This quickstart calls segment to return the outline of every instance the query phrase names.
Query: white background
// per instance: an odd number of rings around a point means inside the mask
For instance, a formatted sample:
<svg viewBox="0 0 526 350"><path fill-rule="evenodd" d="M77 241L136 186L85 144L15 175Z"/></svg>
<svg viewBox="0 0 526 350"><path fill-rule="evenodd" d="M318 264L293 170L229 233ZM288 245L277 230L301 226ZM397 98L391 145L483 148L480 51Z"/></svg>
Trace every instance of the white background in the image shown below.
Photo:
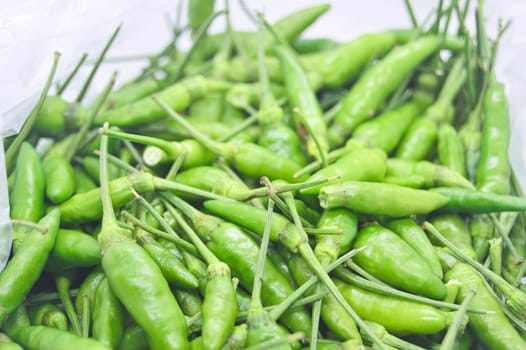
<svg viewBox="0 0 526 350"><path fill-rule="evenodd" d="M111 33L120 22L123 26L107 57L117 57L155 53L165 45L170 37L169 24L174 22L176 1L160 0L75 0L36 0L12 1L0 0L0 91L0 137L16 132L34 104L50 69L54 50L62 52L57 77L63 77L73 67L83 52L87 52L92 59L97 55ZM489 33L495 33L497 16L513 19L513 23L503 40L497 64L498 77L506 83L512 117L512 142L510 153L512 164L522 183L522 187L526 189L526 142L523 136L526 130L525 104L526 90L526 36L526 2L521 0L486 0L486 11ZM409 26L410 22L402 0L367 1L359 0L332 0L330 11L318 20L305 34L309 37L330 37L340 41L347 41L362 33ZM114 70L119 70L118 85L138 73L145 61L105 64L98 73L88 96L88 100L101 90ZM264 11L270 22L300 8L323 3L312 0L294 1L274 0L254 1L246 0L250 7ZM0 145L0 270L8 252L7 242L9 238L8 209L3 153ZM241 10L236 0L231 0L232 18L235 29L254 29L254 26ZM421 21L438 1L424 0L412 0ZM90 68L86 67L66 92L65 97L73 98ZM222 28L224 21L220 18L213 27L214 32ZM224 2L216 0L218 7Z"/></svg>

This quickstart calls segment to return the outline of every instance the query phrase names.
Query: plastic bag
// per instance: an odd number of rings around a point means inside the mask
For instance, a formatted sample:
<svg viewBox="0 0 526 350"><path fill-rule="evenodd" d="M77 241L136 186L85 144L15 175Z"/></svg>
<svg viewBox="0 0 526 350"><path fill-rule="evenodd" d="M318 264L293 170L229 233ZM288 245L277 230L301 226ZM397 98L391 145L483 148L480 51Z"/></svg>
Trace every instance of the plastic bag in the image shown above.
<svg viewBox="0 0 526 350"><path fill-rule="evenodd" d="M169 20L173 23L176 16L177 1L169 0L79 0L74 2L65 0L27 0L22 2L11 2L0 9L0 66L4 67L0 82L0 138L17 132L36 101L50 69L54 50L61 51L61 56L57 77L64 77L73 67L83 52L88 52L91 59L95 57L118 24L122 22L122 29L107 57L117 57L157 53L170 39ZM526 130L525 104L526 88L526 66L523 62L526 55L526 38L522 34L526 32L526 3L521 0L486 0L486 13L489 18L488 29L492 35L496 32L497 17L513 19L512 25L502 40L497 61L497 77L506 84L512 119L512 136L510 148L510 160L522 187L526 189L526 140L523 136ZM385 0L381 1L356 2L345 0L327 0L333 8L306 31L305 37L328 37L342 41L347 41L363 33L398 27L409 27L410 21L402 1ZM0 143L0 271L4 266L10 252L11 232L9 216L7 188L2 147ZM88 95L88 100L101 90L114 70L119 70L118 83L122 83L137 73L144 65L144 60L126 63L104 64L98 72ZM271 21L300 8L322 3L322 0L294 1L265 0L261 1L247 1L248 5L264 12ZM235 29L253 29L254 25L242 11L236 0L231 2L231 16ZM433 0L413 1L418 18L423 19L438 2ZM85 67L63 96L73 100L90 67ZM219 20L212 26L212 31L222 30L224 21ZM189 38L183 38L183 45L189 46ZM469 18L468 25L473 28L473 19ZM216 1L217 6L222 6L222 1Z"/></svg>

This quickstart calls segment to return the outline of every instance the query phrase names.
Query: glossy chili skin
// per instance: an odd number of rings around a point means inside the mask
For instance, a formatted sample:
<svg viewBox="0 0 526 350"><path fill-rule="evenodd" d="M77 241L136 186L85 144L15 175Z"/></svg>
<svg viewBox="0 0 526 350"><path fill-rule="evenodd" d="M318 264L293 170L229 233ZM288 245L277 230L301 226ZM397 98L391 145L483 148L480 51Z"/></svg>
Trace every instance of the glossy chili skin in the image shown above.
<svg viewBox="0 0 526 350"><path fill-rule="evenodd" d="M86 119L89 110L77 103L70 103L58 96L48 96L39 112L34 125L32 129L42 136L53 137L63 135L66 131L79 129Z"/></svg>
<svg viewBox="0 0 526 350"><path fill-rule="evenodd" d="M345 284L338 280L334 280L344 297L349 303L363 319L378 323L385 327L388 331L396 335L417 334L432 334L445 329L449 322L447 313L436 308L415 302L373 293L352 285Z"/></svg>
<svg viewBox="0 0 526 350"><path fill-rule="evenodd" d="M388 184L368 182L355 182L350 181L339 184L327 186L321 189L318 197L322 208L333 208L342 207L350 209L360 213L398 217L407 216L415 214L426 214L431 212L446 205L448 201L447 197L429 191L419 190Z"/></svg>
<svg viewBox="0 0 526 350"><path fill-rule="evenodd" d="M57 208L51 211L39 221L39 225L47 228L47 233L42 233L37 230L30 231L21 243L17 252L9 261L5 268L0 274L0 323L4 320L7 315L12 312L20 305L42 273L49 254L53 247L57 233L60 221L60 212Z"/></svg>
<svg viewBox="0 0 526 350"><path fill-rule="evenodd" d="M121 87L110 93L106 101L105 106L109 109L118 107L133 102L151 94L161 89L161 83L154 78L150 77L142 80L127 84L122 85Z"/></svg>
<svg viewBox="0 0 526 350"><path fill-rule="evenodd" d="M53 271L76 267L86 267L98 265L101 259L100 252L100 246L96 239L88 234L78 230L59 229L55 242L55 244L48 258L46 265L46 270Z"/></svg>
<svg viewBox="0 0 526 350"><path fill-rule="evenodd" d="M274 123L274 125L262 126L258 139L258 144L270 150L280 157L286 158L291 160L298 165L303 166L306 164L306 158L301 148L302 144L301 140L297 132L284 123Z"/></svg>
<svg viewBox="0 0 526 350"><path fill-rule="evenodd" d="M73 168L70 162L64 158L56 156L56 157L44 158L43 164L46 186L46 196L53 204L58 204L63 202L72 196L75 192L75 180Z"/></svg>
<svg viewBox="0 0 526 350"><path fill-rule="evenodd" d="M456 280L460 282L460 288L457 297L457 301L461 303L467 294L473 291L476 293L470 305L475 308L491 311L491 313L483 314L468 313L469 317L469 326L474 332L482 343L489 348L494 349L524 349L526 346L525 342L504 314L502 310L502 305L495 299L478 273L467 264L458 262L446 273L446 281L451 280Z"/></svg>
<svg viewBox="0 0 526 350"><path fill-rule="evenodd" d="M347 136L359 125L376 114L379 109L389 95L394 92L399 85L424 59L437 50L440 44L440 38L432 36L425 36L393 50L379 63L373 66L364 73L352 88L343 101L343 108L337 115L329 130L329 136L332 147L344 144Z"/></svg>
<svg viewBox="0 0 526 350"><path fill-rule="evenodd" d="M358 248L366 246L368 247L354 258L358 265L374 276L390 285L412 293L420 294L435 299L443 299L446 295L446 289L440 278L435 274L425 259L419 256L414 249L396 234L390 230L377 224L371 224L361 230L358 235L353 247Z"/></svg>
<svg viewBox="0 0 526 350"><path fill-rule="evenodd" d="M140 326L135 323L133 323L125 329L122 337L118 347L116 348L119 350L148 350L149 348L145 335L144 330Z"/></svg>
<svg viewBox="0 0 526 350"><path fill-rule="evenodd" d="M193 33L195 33L205 21L214 11L215 0L193 0L188 2L188 8L187 13L190 27Z"/></svg>
<svg viewBox="0 0 526 350"><path fill-rule="evenodd" d="M220 194L226 197L238 200L243 200L246 196L246 188L243 184L236 180L231 178L228 174L221 169L209 166L198 166L178 173L175 179L176 182L186 185L215 193Z"/></svg>
<svg viewBox="0 0 526 350"><path fill-rule="evenodd" d="M97 287L101 280L105 278L104 273L99 265L85 277L79 288L77 296L75 300L75 309L78 314L82 314L83 302L83 296L86 295L89 302L90 308L94 305L95 295L95 291Z"/></svg>
<svg viewBox="0 0 526 350"><path fill-rule="evenodd" d="M316 144L312 138L316 137L322 152L328 151L329 147L327 135L327 126L323 117L321 106L308 81L303 69L294 57L293 52L282 46L277 46L273 48L280 61L287 91L288 98L291 105L299 109L299 113L301 114L301 118L297 118L297 125L307 124L313 132L311 136L309 132L306 141L307 154L319 159L319 152Z"/></svg>
<svg viewBox="0 0 526 350"><path fill-rule="evenodd" d="M484 101L483 110L483 123L480 156L478 164L476 179L477 189L484 192L489 192L499 194L509 194L510 190L510 183L511 169L508 156L508 149L510 134L510 122L507 101L504 84L497 82L494 77L489 85Z"/></svg>
<svg viewBox="0 0 526 350"><path fill-rule="evenodd" d="M94 338L101 343L111 348L116 348L120 342L123 335L126 318L126 314L124 308L111 289L108 281L105 277L99 283L95 291L92 318L92 333Z"/></svg>
<svg viewBox="0 0 526 350"><path fill-rule="evenodd" d="M196 290L179 289L173 288L172 291L175 297L185 316L192 317L201 312L202 304L202 299L198 291Z"/></svg>
<svg viewBox="0 0 526 350"><path fill-rule="evenodd" d="M89 191L93 189L97 188L97 185L85 171L79 167L74 167L75 192L75 194L77 194Z"/></svg>
<svg viewBox="0 0 526 350"><path fill-rule="evenodd" d="M386 164L387 156L381 149L358 148L350 151L347 155L339 159L335 162L318 171L311 176L308 181L315 181L330 178L339 175L339 179L330 182L330 186L348 181L369 181L373 182L382 181L386 173ZM303 194L316 195L327 183L299 190Z"/></svg>
<svg viewBox="0 0 526 350"><path fill-rule="evenodd" d="M416 161L426 159L437 138L438 132L437 124L434 120L424 117L420 117L413 122L402 139L396 151L396 157L398 158Z"/></svg>
<svg viewBox="0 0 526 350"><path fill-rule="evenodd" d="M405 132L423 109L420 103L412 101L403 105L398 108L380 115L371 120L359 125L353 133L351 140L354 140L368 147L374 148L374 147L382 149L387 153L391 153L399 143Z"/></svg>
<svg viewBox="0 0 526 350"><path fill-rule="evenodd" d="M495 236L496 232L495 233L496 228L491 220L487 215L482 214L480 215L473 215L473 216L469 224L469 231L472 239L472 243L474 251L478 261L482 261L486 255L488 251L489 247L489 240Z"/></svg>
<svg viewBox="0 0 526 350"><path fill-rule="evenodd" d="M45 180L42 162L38 154L31 144L24 142L21 146L18 155L15 170L15 180L14 185L10 192L10 218L36 222L44 215L45 186ZM13 246L16 251L27 233L28 229L19 226L14 228L13 235Z"/></svg>
<svg viewBox="0 0 526 350"><path fill-rule="evenodd" d="M421 227L411 218L402 218L404 219L393 220L386 223L386 226L395 233L399 235L405 242L411 246L420 257L426 260L434 274L442 280L443 274L441 265L435 250L429 239Z"/></svg>
<svg viewBox="0 0 526 350"><path fill-rule="evenodd" d="M57 328L64 331L68 330L68 320L63 310L62 310L57 306L53 304L42 304L33 309L29 310L31 322L34 325L40 325Z"/></svg>

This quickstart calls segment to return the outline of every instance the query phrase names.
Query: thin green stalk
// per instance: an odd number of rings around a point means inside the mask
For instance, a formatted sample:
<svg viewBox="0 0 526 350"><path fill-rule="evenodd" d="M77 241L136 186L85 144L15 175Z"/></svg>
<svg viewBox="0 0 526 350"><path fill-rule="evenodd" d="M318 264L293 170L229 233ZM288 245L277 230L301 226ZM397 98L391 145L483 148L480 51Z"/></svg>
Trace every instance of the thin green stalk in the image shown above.
<svg viewBox="0 0 526 350"><path fill-rule="evenodd" d="M244 348L244 350L264 350L271 349L276 346L283 344L293 343L299 341L304 338L304 334L301 332L298 332L283 336L264 342L263 342L257 345Z"/></svg>
<svg viewBox="0 0 526 350"><path fill-rule="evenodd" d="M130 141L126 140L123 140L123 143L125 147L129 150L132 156L136 163L140 165L143 169L147 169L145 165L141 156L137 150Z"/></svg>
<svg viewBox="0 0 526 350"><path fill-rule="evenodd" d="M113 155L109 154L108 157L108 161L128 173L132 173L139 172L139 170L130 165L117 157ZM93 152L96 156L100 157L100 151L98 150L94 150Z"/></svg>
<svg viewBox="0 0 526 350"><path fill-rule="evenodd" d="M295 178L298 178L304 175L315 171L320 169L322 164L321 160L315 160L303 168L297 171L294 175ZM350 151L345 146L341 148L336 149L328 153L326 158L327 162L332 163L346 154Z"/></svg>
<svg viewBox="0 0 526 350"><path fill-rule="evenodd" d="M183 249L190 253L194 255L198 253L196 248L190 243L176 235L170 234L151 226L140 220L127 211L122 211L121 215L129 221L135 226L139 227L144 230L157 237L162 238L175 244L179 248Z"/></svg>
<svg viewBox="0 0 526 350"><path fill-rule="evenodd" d="M83 53L80 59L74 68L71 72L66 79L62 85L57 86L57 96L61 96L61 95L68 86L78 72L80 68L84 63L88 57L87 53Z"/></svg>
<svg viewBox="0 0 526 350"><path fill-rule="evenodd" d="M7 174L11 173L14 167L19 148L26 139L30 132L46 99L54 77L60 56L60 52L55 52L52 66L44 87L40 95L39 99L26 120L20 131L10 145L5 154L5 161Z"/></svg>
<svg viewBox="0 0 526 350"><path fill-rule="evenodd" d="M304 114L297 107L293 107L293 112L297 114L299 116L303 126L304 126L308 133L314 142L316 146L321 164L323 168L327 167L328 163L326 157L326 152L323 150L319 141L311 126L310 126L308 122L306 122Z"/></svg>
<svg viewBox="0 0 526 350"><path fill-rule="evenodd" d="M224 171L233 179L237 181L244 186L245 189L249 190L249 188L245 183L228 165L223 159L217 159L216 162L217 166ZM262 202L260 198L254 198L249 201L256 207L259 208L264 208L263 202Z"/></svg>
<svg viewBox="0 0 526 350"><path fill-rule="evenodd" d="M223 135L217 139L217 141L222 142L226 142L228 141L249 127L257 122L259 117L258 114L252 114L227 133L227 134Z"/></svg>
<svg viewBox="0 0 526 350"><path fill-rule="evenodd" d="M71 298L69 290L71 283L68 275L56 275L55 281L57 288L58 294L63 306L65 312L71 324L73 332L78 335L81 336L82 333L78 317L75 311Z"/></svg>
<svg viewBox="0 0 526 350"><path fill-rule="evenodd" d="M317 350L317 345L319 330L320 318L321 314L322 300L319 300L313 304L312 309L312 325L310 339L310 350ZM316 293L319 293L323 291L323 284L316 284Z"/></svg>
<svg viewBox="0 0 526 350"><path fill-rule="evenodd" d="M464 325L466 317L466 313L469 306L476 294L474 291L469 291L462 303L451 324L440 346L439 350L453 350L455 347L455 341L458 334L460 330Z"/></svg>
<svg viewBox="0 0 526 350"><path fill-rule="evenodd" d="M83 296L82 294L82 310L81 314L82 322L82 332L81 336L85 338L89 338L90 324L90 314L91 316L90 308L90 304L88 295L84 294Z"/></svg>
<svg viewBox="0 0 526 350"><path fill-rule="evenodd" d="M417 28L418 26L418 21L415 14L413 7L410 0L404 0L405 5L407 10L410 17L413 28Z"/></svg>
<svg viewBox="0 0 526 350"><path fill-rule="evenodd" d="M187 150L188 149L184 148L176 159L172 164L165 178L170 181L174 181L175 178L187 156Z"/></svg>
<svg viewBox="0 0 526 350"><path fill-rule="evenodd" d="M388 285L378 279L366 271L354 262L350 261L345 264L350 268L367 280L383 286L388 288Z"/></svg>
<svg viewBox="0 0 526 350"><path fill-rule="evenodd" d="M41 233L41 234L45 234L48 232L48 228L45 226L40 225L37 223L29 221L16 219L11 219L11 223L14 225L24 226L37 231Z"/></svg>
<svg viewBox="0 0 526 350"><path fill-rule="evenodd" d="M120 24L115 30L101 52L87 79L84 84L75 101L79 103L83 100L88 89L95 75L107 52L111 46L119 32L122 24Z"/></svg>

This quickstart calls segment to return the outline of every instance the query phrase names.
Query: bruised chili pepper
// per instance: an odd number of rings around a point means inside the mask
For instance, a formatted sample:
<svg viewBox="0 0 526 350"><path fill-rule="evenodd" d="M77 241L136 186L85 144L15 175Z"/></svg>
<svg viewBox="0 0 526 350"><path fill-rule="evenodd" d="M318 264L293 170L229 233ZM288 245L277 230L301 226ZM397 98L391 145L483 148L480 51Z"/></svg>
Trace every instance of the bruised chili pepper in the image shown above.
<svg viewBox="0 0 526 350"><path fill-rule="evenodd" d="M337 115L329 129L329 138L332 146L338 146L344 143L347 137L359 125L376 114L381 105L385 100L410 73L427 57L439 48L441 39L434 36L426 36L413 41L392 51L378 64L370 68L364 73L345 98L343 108Z"/></svg>

